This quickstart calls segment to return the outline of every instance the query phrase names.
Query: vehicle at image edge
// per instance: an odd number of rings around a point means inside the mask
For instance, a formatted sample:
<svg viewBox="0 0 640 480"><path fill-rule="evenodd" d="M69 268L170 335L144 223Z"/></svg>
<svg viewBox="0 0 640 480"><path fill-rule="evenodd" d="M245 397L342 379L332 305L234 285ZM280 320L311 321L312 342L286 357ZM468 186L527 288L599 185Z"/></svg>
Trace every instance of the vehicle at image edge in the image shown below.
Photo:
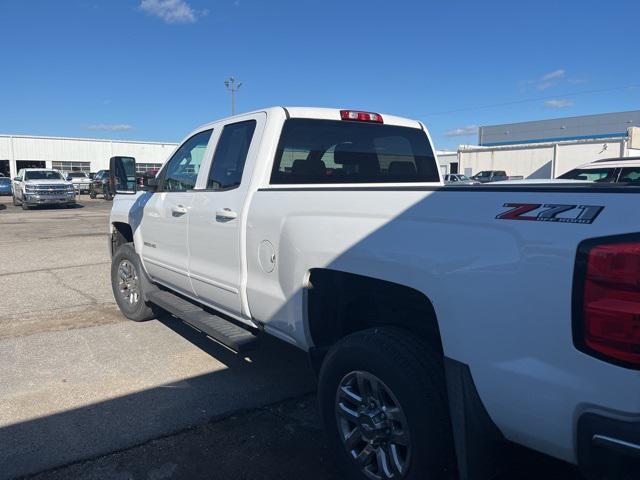
<svg viewBox="0 0 640 480"><path fill-rule="evenodd" d="M72 171L66 173L66 179L71 182L76 190L81 193L90 191L91 184L91 180L89 176L86 172L80 171Z"/></svg>
<svg viewBox="0 0 640 480"><path fill-rule="evenodd" d="M619 157L615 158L601 159L593 162L581 165L559 176L558 180L580 180L601 183L614 183L635 186L640 185L640 157Z"/></svg>
<svg viewBox="0 0 640 480"><path fill-rule="evenodd" d="M3 195L8 195L8 196L12 195L12 183L10 178L4 177L0 177L0 196Z"/></svg>
<svg viewBox="0 0 640 480"><path fill-rule="evenodd" d="M103 195L105 199L109 201L113 199L113 195L111 189L109 181L109 170L100 170L95 174L90 187L89 194L90 198L95 199L99 195Z"/></svg>
<svg viewBox="0 0 640 480"><path fill-rule="evenodd" d="M588 473L607 473L611 479L632 468L631 460L640 450L640 286L640 226L634 223L638 189L576 184L467 187L443 186L427 130L422 123L390 115L330 109L276 107L212 122L191 132L146 188L136 190L134 159L111 158L111 174L120 180L111 213L112 288L120 310L132 321L153 319L161 307L244 356L262 335L272 335L307 352L317 372L321 418L346 479L440 479L457 469L460 479L489 479L504 458L502 446L506 440L578 465Z"/></svg>
<svg viewBox="0 0 640 480"><path fill-rule="evenodd" d="M473 180L463 174L445 174L443 180L445 185L479 185L481 182Z"/></svg>
<svg viewBox="0 0 640 480"><path fill-rule="evenodd" d="M19 170L18 174L13 180L13 204L22 206L25 210L34 206L55 204L70 207L75 206L76 202L75 191L72 183L67 181L59 171L51 169L28 168Z"/></svg>

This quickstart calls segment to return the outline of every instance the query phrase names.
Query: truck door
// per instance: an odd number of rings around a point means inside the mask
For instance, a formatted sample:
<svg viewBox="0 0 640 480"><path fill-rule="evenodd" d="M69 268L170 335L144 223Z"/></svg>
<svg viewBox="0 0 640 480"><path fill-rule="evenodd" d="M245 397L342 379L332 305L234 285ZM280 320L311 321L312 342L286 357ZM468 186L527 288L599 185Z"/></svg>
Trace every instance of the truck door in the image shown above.
<svg viewBox="0 0 640 480"><path fill-rule="evenodd" d="M150 196L143 208L144 213L140 226L143 242L141 251L146 270L154 280L158 281L186 294L193 295L193 291L188 274L188 249L187 238L191 204L193 199L193 191L212 133L211 129L195 134L183 143L166 164L159 177L158 190Z"/></svg>
<svg viewBox="0 0 640 480"><path fill-rule="evenodd" d="M242 279L246 277L246 269L243 264L245 241L246 220L245 201L249 190L259 142L266 118L265 112L234 119L233 123L225 123L219 135L207 176L206 189L195 191L190 213L189 230L189 272L194 290L204 303L209 304L223 311L237 315L248 314L242 307L243 303Z"/></svg>

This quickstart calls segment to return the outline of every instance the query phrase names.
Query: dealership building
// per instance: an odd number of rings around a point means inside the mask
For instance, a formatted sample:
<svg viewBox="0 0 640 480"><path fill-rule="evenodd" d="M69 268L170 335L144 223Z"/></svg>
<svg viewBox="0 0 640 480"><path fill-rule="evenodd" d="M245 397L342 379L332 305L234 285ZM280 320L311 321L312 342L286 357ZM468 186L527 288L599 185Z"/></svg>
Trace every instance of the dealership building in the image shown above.
<svg viewBox="0 0 640 480"><path fill-rule="evenodd" d="M17 135L0 135L0 172L6 176L14 177L21 168L52 168L64 171L75 171L96 172L100 170L109 168L109 159L113 156L131 156L136 158L138 171L145 171L159 168L162 164L176 148L177 144L169 142L153 142L57 137L29 136Z"/></svg>
<svg viewBox="0 0 640 480"><path fill-rule="evenodd" d="M640 110L583 116L478 127L478 145L460 145L455 152L443 152L438 157L442 173L461 173L472 175L484 170L503 170L510 176L520 176L534 179L555 178L579 165L606 158L633 156L640 155Z"/></svg>

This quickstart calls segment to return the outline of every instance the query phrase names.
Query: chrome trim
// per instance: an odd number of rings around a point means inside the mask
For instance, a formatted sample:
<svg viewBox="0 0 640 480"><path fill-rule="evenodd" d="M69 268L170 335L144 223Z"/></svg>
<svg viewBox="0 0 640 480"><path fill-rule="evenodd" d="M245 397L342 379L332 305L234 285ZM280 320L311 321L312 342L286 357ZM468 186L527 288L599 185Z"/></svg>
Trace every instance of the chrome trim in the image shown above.
<svg viewBox="0 0 640 480"><path fill-rule="evenodd" d="M630 450L636 455L640 455L640 444L637 444L621 440L603 435L598 434L594 434L592 438L592 442L600 446L618 449L626 450L626 451Z"/></svg>

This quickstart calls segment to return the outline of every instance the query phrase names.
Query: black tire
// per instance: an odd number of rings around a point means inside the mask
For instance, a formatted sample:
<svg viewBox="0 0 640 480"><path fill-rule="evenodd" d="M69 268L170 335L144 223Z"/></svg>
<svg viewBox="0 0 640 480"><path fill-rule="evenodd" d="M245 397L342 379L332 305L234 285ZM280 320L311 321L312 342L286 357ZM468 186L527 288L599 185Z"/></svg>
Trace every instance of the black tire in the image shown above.
<svg viewBox="0 0 640 480"><path fill-rule="evenodd" d="M23 210L29 210L30 208L30 206L26 204L24 200L21 201L21 206Z"/></svg>
<svg viewBox="0 0 640 480"><path fill-rule="evenodd" d="M113 196L109 190L107 189L105 189L105 191L104 196L105 200L109 201L113 200Z"/></svg>
<svg viewBox="0 0 640 480"><path fill-rule="evenodd" d="M123 314L129 319L138 322L146 321L157 317L159 312L158 308L146 302L145 289L148 289L151 283L143 269L139 258L133 246L133 243L126 243L119 247L112 259L111 272L111 278L112 290L117 304ZM120 290L120 283L119 270L124 261L133 267L137 280L137 287L139 291L138 300L133 302L127 300Z"/></svg>
<svg viewBox="0 0 640 480"><path fill-rule="evenodd" d="M336 452L338 463L346 478L354 480L371 480L378 471L377 465L371 465L373 475L368 477L345 447L338 420L338 387L355 374L373 375L393 396L401 408L408 432L410 446L404 450L405 462L401 471L381 475L382 479L393 478L399 480L437 480L451 478L454 462L454 454L444 375L442 355L420 338L401 329L390 327L382 327L354 333L337 342L328 353L323 362L319 377L318 394L321 416L329 442ZM391 422L391 431L397 431L402 424ZM357 454L358 450L367 443L359 443L360 447L353 449ZM365 427L361 426L359 431L365 431Z"/></svg>
<svg viewBox="0 0 640 480"><path fill-rule="evenodd" d="M89 193L90 198L92 199L96 199L96 195L97 196L95 191L93 190L92 189Z"/></svg>
<svg viewBox="0 0 640 480"><path fill-rule="evenodd" d="M14 206L18 206L20 204L17 201L15 194L12 195L13 199L13 204Z"/></svg>

